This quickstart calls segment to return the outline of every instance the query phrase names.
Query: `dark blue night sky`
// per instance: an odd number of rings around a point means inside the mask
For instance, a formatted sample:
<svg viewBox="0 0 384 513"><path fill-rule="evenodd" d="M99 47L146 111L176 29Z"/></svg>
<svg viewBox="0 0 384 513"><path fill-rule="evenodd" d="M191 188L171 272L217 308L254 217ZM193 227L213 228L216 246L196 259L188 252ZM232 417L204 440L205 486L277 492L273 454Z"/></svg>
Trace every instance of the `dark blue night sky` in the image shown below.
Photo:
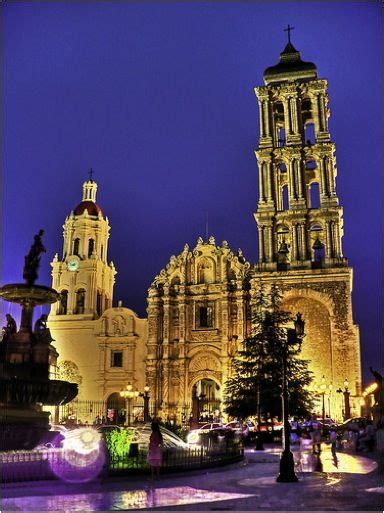
<svg viewBox="0 0 384 513"><path fill-rule="evenodd" d="M3 43L3 136L2 283L22 281L23 259L37 230L44 227L47 254L43 256L40 283L51 284L49 261L62 249L62 225L66 216L81 200L82 184L92 166L99 186L97 201L112 224L109 253L118 271L114 302L120 299L141 316L145 315L147 287L173 254L178 254L186 242L194 246L198 236L205 236L205 218L208 211L209 231L219 244L225 238L233 251L240 247L249 261L256 262L258 253L257 229L253 217L258 201L258 171L253 151L258 146L259 114L253 87L261 85L264 68L277 63L287 37L282 29L289 23L295 27L291 39L304 60L316 63L320 78L328 78L331 111L330 130L336 145L337 168L337 192L344 209L344 253L354 270L354 321L360 325L364 380L370 382L369 364L379 369L381 326L381 216L382 122L382 2L134 2L14 2L2 3ZM1 321L8 310L16 316L16 307L3 306Z"/></svg>

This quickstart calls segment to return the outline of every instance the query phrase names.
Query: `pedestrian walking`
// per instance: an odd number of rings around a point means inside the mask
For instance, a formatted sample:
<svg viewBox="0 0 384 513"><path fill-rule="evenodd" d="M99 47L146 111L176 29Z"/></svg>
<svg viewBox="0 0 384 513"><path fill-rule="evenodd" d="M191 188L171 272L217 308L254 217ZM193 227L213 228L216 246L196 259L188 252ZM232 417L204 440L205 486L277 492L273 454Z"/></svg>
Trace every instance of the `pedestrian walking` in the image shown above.
<svg viewBox="0 0 384 513"><path fill-rule="evenodd" d="M331 450L332 456L335 457L336 455L337 437L338 437L337 432L334 426L333 425L330 429L329 436L330 436Z"/></svg>
<svg viewBox="0 0 384 513"><path fill-rule="evenodd" d="M163 439L158 422L153 421L151 425L151 429L152 431L150 437L148 453L147 457L147 461L151 468L151 475L152 479L159 479L160 473L160 469L162 461L163 449Z"/></svg>
<svg viewBox="0 0 384 513"><path fill-rule="evenodd" d="M318 423L314 423L316 424L313 424L313 430L311 433L312 444L312 448L313 454L320 454L321 452L321 433L320 426Z"/></svg>

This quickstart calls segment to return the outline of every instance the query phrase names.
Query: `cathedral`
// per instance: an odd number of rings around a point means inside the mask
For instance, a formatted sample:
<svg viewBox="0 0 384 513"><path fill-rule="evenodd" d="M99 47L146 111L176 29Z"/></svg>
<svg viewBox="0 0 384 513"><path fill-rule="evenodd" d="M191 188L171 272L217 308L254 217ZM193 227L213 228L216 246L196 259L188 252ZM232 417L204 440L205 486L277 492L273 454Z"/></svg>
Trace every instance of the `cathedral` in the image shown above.
<svg viewBox="0 0 384 513"><path fill-rule="evenodd" d="M190 416L195 404L199 404L200 414L223 416L222 404L226 379L231 376L233 361L245 338L251 334L251 315L254 298L261 283L267 288L276 282L283 293L283 308L293 313L301 312L305 321L305 336L302 347L302 357L310 361L309 367L314 376L312 390L318 394L317 412L326 398L326 414L339 421L345 414L342 387L349 386L351 415L360 413L361 377L359 331L353 320L351 299L353 274L342 251L343 214L336 191L336 169L335 148L328 127L329 115L327 81L319 78L315 64L303 61L289 39L277 63L264 71L264 85L255 88L260 112L260 138L255 152L259 173L259 197L255 216L259 240L259 258L257 263L249 263L240 250L233 252L225 240L218 244L212 236L205 240L199 238L194 248L185 245L180 254L171 256L169 262L154 279L148 291L148 319L140 319L133 311L119 303L117 307L112 307L113 291L116 271L112 262L108 262L109 221L96 202L97 184L91 179L84 183L82 200L66 219L63 228L64 241L62 255L56 255L52 263L53 288L60 292L60 301L52 306L49 324L59 356L56 372L62 377L79 383L79 396L65 412L56 412L59 418L71 415L82 421L92 422L95 416L108 416L115 421L130 408L129 414L140 417L145 393L150 395L150 414L180 423ZM128 401L119 396L128 383L134 391Z"/></svg>

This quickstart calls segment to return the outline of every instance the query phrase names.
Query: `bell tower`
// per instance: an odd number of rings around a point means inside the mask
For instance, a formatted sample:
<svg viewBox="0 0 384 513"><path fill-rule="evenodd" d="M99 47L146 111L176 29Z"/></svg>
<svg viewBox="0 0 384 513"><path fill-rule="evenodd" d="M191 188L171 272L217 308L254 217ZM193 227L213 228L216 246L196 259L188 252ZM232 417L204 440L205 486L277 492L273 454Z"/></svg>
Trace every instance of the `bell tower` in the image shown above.
<svg viewBox="0 0 384 513"><path fill-rule="evenodd" d="M61 260L56 254L51 264L53 281L52 286L60 292L60 301L51 307L50 320L58 319L90 320L99 318L105 310L112 306L113 290L116 272L113 263L107 261L108 242L110 229L108 218L103 213L96 201L97 184L92 178L92 171L90 179L84 182L82 200L66 219L63 228L63 250Z"/></svg>
<svg viewBox="0 0 384 513"><path fill-rule="evenodd" d="M340 388L346 377L353 384L354 410L359 415L359 396L361 389L360 348L358 327L353 324L351 295L352 291L352 270L342 252L343 222L343 211L336 193L336 172L335 143L331 139L328 123L330 113L326 79L319 79L315 63L303 61L291 41L290 32L293 27L287 26L288 41L280 56L279 63L266 69L264 73L264 85L255 88L260 110L260 137L256 155L259 171L259 201L255 215L259 238L259 260L255 267L254 281L277 282L283 289L285 301L283 307L294 313L301 311L306 323L306 335L303 346L303 357L311 361L310 368L314 374L314 387L318 386L323 375L333 390ZM339 412L342 408L341 399L333 393L332 402Z"/></svg>
<svg viewBox="0 0 384 513"><path fill-rule="evenodd" d="M266 270L281 270L299 268L339 267L347 266L347 260L343 257L341 240L343 235L342 210L336 193L335 180L337 174L334 144L331 140L328 125L329 110L328 105L327 81L318 79L316 66L312 63L302 61L299 53L289 40L280 57L280 63L267 69L264 74L264 86L255 88L260 110L260 134L259 147L256 152L259 168L259 187L260 193L256 218L259 234L259 267Z"/></svg>

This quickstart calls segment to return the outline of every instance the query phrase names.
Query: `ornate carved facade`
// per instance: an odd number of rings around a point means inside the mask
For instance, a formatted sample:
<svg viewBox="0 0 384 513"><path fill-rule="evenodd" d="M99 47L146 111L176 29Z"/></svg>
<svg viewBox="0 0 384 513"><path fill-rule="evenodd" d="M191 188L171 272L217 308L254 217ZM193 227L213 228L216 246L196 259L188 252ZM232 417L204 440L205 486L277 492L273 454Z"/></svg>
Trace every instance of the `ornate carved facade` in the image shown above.
<svg viewBox="0 0 384 513"><path fill-rule="evenodd" d="M180 422L183 415L189 415L191 408L193 387L198 384L200 397L205 395L209 381L215 393L206 399L220 401L224 383L231 372L231 359L237 353L239 345L249 333L250 326L248 321L250 265L244 258L240 249L236 255L230 250L225 240L219 247L212 236L205 242L199 237L196 247L191 251L187 244L178 257L172 256L169 263L155 279L149 290L148 301L148 335L146 368L147 380L155 394L155 408L161 417L172 417Z"/></svg>

